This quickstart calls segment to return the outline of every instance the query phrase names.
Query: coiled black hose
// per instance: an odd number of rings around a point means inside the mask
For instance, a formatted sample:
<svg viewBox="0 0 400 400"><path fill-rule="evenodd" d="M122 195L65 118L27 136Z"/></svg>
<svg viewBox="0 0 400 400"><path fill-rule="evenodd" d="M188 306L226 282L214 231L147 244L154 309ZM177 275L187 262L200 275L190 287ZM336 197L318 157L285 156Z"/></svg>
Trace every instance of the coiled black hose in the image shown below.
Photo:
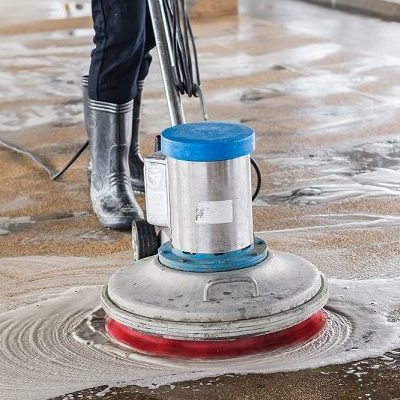
<svg viewBox="0 0 400 400"><path fill-rule="evenodd" d="M174 67L174 76L175 86L181 95L186 95L189 97L198 97L198 88L201 84L198 60L196 45L185 0L162 0L162 4L166 15L167 23L166 30L169 37L169 41L172 45L172 55Z"/></svg>

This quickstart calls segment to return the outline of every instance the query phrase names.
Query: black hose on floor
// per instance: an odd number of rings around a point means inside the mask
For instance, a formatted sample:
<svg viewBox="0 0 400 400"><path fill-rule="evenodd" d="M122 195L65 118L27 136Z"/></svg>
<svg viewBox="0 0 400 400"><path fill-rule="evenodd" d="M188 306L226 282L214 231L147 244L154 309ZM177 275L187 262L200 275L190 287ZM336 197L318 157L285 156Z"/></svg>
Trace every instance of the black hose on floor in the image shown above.
<svg viewBox="0 0 400 400"><path fill-rule="evenodd" d="M89 141L86 141L70 160L65 165L60 171L54 174L51 178L54 182L56 180L64 174L69 168L79 157L88 146L89 145Z"/></svg>
<svg viewBox="0 0 400 400"><path fill-rule="evenodd" d="M88 146L89 142L87 140L75 154L71 159L61 170L57 172L53 172L44 162L37 157L31 152L12 144L0 139L0 146L1 146L18 154L25 156L29 158L37 165L41 168L49 175L50 179L54 181L58 179L76 160Z"/></svg>

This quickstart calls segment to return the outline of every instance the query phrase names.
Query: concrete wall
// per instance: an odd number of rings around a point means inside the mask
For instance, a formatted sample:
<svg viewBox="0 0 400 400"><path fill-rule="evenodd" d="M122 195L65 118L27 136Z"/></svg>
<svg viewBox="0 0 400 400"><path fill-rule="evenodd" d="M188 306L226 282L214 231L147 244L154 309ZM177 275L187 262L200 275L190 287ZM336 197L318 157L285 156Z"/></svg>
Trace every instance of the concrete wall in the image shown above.
<svg viewBox="0 0 400 400"><path fill-rule="evenodd" d="M206 18L223 16L232 15L236 15L238 12L238 0L187 0L190 7L191 12L191 16L195 18Z"/></svg>
<svg viewBox="0 0 400 400"><path fill-rule="evenodd" d="M300 0L308 2L326 6L333 8L340 9L362 13L367 15L371 15L390 20L400 21L400 0Z"/></svg>

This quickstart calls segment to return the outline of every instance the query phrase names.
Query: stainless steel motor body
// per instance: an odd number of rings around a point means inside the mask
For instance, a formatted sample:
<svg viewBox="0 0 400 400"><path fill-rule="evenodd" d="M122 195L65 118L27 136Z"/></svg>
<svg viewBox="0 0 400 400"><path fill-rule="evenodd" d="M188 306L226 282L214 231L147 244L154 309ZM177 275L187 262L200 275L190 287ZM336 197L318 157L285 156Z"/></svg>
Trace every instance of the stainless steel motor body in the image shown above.
<svg viewBox="0 0 400 400"><path fill-rule="evenodd" d="M173 246L183 251L194 253L226 253L244 248L253 244L253 229L250 172L250 158L249 155L229 160L213 162L191 162L177 160L167 157L169 200L174 206L170 211L170 218L172 241Z"/></svg>
<svg viewBox="0 0 400 400"><path fill-rule="evenodd" d="M160 154L146 159L145 164L147 191L147 216L149 223L156 225L170 228L172 243L175 248L192 253L224 253L244 248L253 244L253 225L251 200L250 164L249 155L230 160L213 162L195 162L176 160L169 157L164 158L164 163L160 163Z"/></svg>

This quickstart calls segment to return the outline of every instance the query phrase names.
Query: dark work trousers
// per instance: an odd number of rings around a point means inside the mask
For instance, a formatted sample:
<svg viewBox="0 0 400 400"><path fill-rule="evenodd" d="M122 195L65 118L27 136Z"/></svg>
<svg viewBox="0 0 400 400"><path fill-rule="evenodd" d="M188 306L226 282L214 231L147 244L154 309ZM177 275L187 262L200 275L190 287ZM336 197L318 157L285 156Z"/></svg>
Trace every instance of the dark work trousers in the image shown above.
<svg viewBox="0 0 400 400"><path fill-rule="evenodd" d="M155 45L155 41L149 12L146 0L92 0L92 14L95 33L94 40L95 48L92 52L88 87L90 99L118 104L126 103L136 96L138 80L143 80L147 75L151 61L151 56L149 52Z"/></svg>

